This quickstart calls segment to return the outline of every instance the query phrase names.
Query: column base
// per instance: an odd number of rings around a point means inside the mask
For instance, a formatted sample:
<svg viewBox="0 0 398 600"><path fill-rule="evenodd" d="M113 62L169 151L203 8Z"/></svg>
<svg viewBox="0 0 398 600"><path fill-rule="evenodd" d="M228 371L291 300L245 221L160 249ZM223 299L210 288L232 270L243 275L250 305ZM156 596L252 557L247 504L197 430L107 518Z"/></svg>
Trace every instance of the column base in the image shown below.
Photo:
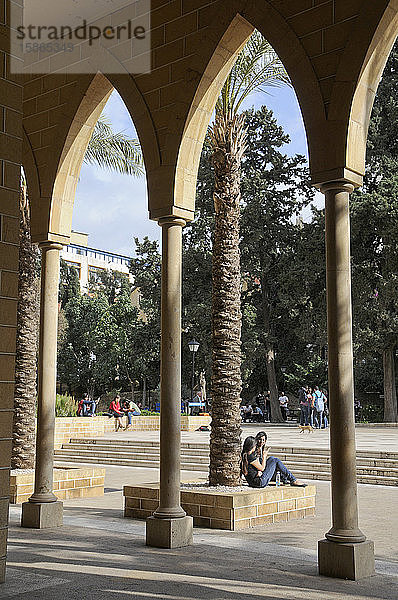
<svg viewBox="0 0 398 600"><path fill-rule="evenodd" d="M63 525L63 504L61 501L46 503L32 503L28 501L22 504L22 514L21 527L41 529L60 527Z"/></svg>
<svg viewBox="0 0 398 600"><path fill-rule="evenodd" d="M318 541L318 564L319 574L330 577L353 580L357 580L374 575L375 571L374 548L374 543L368 540L364 542L356 543L337 543L325 539Z"/></svg>
<svg viewBox="0 0 398 600"><path fill-rule="evenodd" d="M193 518L189 516L176 519L159 519L152 516L146 519L146 545L154 547L173 549L188 546L193 544Z"/></svg>

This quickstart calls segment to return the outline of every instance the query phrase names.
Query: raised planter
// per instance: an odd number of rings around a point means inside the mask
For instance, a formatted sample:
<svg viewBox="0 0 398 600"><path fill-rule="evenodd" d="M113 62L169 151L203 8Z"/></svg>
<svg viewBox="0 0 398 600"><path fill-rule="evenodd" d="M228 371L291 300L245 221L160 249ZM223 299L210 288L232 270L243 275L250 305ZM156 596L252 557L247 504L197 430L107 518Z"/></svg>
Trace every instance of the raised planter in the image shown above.
<svg viewBox="0 0 398 600"><path fill-rule="evenodd" d="M105 469L96 467L80 468L68 467L54 468L54 493L60 500L101 496L104 494L104 487ZM10 478L10 504L18 504L27 501L33 492L34 486L34 472L20 474L16 471L11 471Z"/></svg>
<svg viewBox="0 0 398 600"><path fill-rule="evenodd" d="M313 484L303 488L290 486L270 487L259 489L250 488L240 491L230 492L210 490L184 489L181 493L182 506L188 515L193 517L194 526L206 528L230 530L235 531L272 523L308 517L315 515L316 488ZM152 515L159 505L159 484L143 484L139 486L124 486L124 496L125 500L124 517L143 519Z"/></svg>

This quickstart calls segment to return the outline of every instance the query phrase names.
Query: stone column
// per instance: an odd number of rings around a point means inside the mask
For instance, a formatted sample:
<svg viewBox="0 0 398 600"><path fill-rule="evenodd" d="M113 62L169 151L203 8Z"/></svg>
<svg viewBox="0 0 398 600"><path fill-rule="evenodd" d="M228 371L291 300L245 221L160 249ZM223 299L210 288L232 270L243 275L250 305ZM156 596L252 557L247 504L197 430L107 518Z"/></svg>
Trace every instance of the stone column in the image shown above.
<svg viewBox="0 0 398 600"><path fill-rule="evenodd" d="M185 224L185 220L171 217L162 219L158 222L162 228L162 268L161 291L161 361L160 464L160 504L153 516L147 519L146 538L147 545L156 547L173 548L185 546L192 544L193 519L187 516L180 504L180 461L181 439L181 305L182 283L182 228Z"/></svg>
<svg viewBox="0 0 398 600"><path fill-rule="evenodd" d="M38 402L36 452L35 479L34 493L22 507L22 527L41 528L62 526L62 504L53 493L54 434L55 426L56 369L57 353L58 297L60 254L63 245L51 242L40 243L42 259L41 272L40 329L38 370Z"/></svg>
<svg viewBox="0 0 398 600"><path fill-rule="evenodd" d="M358 579L374 573L374 555L373 542L368 541L358 527L358 515L355 432L353 364L351 286L349 197L354 188L350 183L342 181L325 183L321 188L325 196L327 296L328 344L328 367L329 389L332 507L332 527L326 535L326 539L318 542L319 574L350 579Z"/></svg>

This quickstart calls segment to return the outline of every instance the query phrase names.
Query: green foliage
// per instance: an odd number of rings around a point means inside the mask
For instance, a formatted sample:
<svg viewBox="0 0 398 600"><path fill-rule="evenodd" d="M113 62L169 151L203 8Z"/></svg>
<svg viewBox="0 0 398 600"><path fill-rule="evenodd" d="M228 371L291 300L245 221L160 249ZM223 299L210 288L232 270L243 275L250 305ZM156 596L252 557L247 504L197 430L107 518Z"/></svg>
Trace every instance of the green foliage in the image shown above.
<svg viewBox="0 0 398 600"><path fill-rule="evenodd" d="M68 395L64 395L56 394L55 417L72 417L76 416L77 406L76 402L74 398Z"/></svg>
<svg viewBox="0 0 398 600"><path fill-rule="evenodd" d="M361 408L361 422L368 423L383 423L383 407L380 405L368 404Z"/></svg>
<svg viewBox="0 0 398 600"><path fill-rule="evenodd" d="M115 133L112 129L111 125L105 116L101 116L97 122L84 157L84 162L91 164L96 164L103 168L136 177L140 177L144 173L142 152L138 140L129 138L122 132Z"/></svg>
<svg viewBox="0 0 398 600"><path fill-rule="evenodd" d="M216 111L225 115L237 113L245 99L255 92L267 93L267 88L290 84L290 80L282 63L268 41L264 39L260 32L255 31L251 36L233 66L226 80L216 106Z"/></svg>
<svg viewBox="0 0 398 600"><path fill-rule="evenodd" d="M60 272L59 295L59 301L61 304L61 309L65 308L66 304L72 299L80 296L80 284L78 275L76 270L73 266L69 265L61 258L60 263Z"/></svg>
<svg viewBox="0 0 398 600"><path fill-rule="evenodd" d="M90 293L103 293L106 297L110 305L113 304L116 300L118 296L124 293L130 294L132 290L132 285L130 284L128 274L114 270L101 270L96 275L96 282L90 282Z"/></svg>
<svg viewBox="0 0 398 600"><path fill-rule="evenodd" d="M325 344L325 319L324 224L322 215L314 213L314 223L296 226L295 217L314 195L303 156L288 157L279 150L290 140L266 106L257 111L251 110L245 113L248 135L246 155L242 165L242 237L241 246L243 273L242 300L242 378L244 386L243 394L248 397L268 387L264 364L264 348L266 340L263 316L263 291L267 287L271 321L269 336L277 351L277 365L293 365L294 360L301 358L307 345L318 343L320 347ZM198 178L195 221L184 229L183 294L183 382L190 387L192 357L187 349L188 340L194 336L201 344L195 360L197 373L204 369L209 382L211 366L211 292L212 233L214 228L213 185L213 169L210 159L210 148L205 140Z"/></svg>
<svg viewBox="0 0 398 600"><path fill-rule="evenodd" d="M73 296L67 303L63 312L67 323L63 330L58 356L58 369L60 380L75 393L80 394L87 392L93 397L114 389L128 390L133 394L135 389L141 386L141 380L146 378L149 389L157 388L159 377L159 344L160 336L159 313L160 292L155 282L157 277L160 284L160 258L155 244L146 239L142 244L137 240L137 259L133 259L134 271L136 281L141 283L140 297L143 301L141 308L145 308L144 314L132 304L131 297L132 287L126 275L116 272L104 272L97 281L90 296ZM147 248L153 260L154 269L150 272L148 268L148 261L143 259Z"/></svg>
<svg viewBox="0 0 398 600"><path fill-rule="evenodd" d="M285 375L286 387L295 393L302 385L309 385L311 388L317 385L322 389L327 389L328 385L327 380L327 363L319 356L308 356L308 357L306 362L302 364L294 363L292 367Z"/></svg>

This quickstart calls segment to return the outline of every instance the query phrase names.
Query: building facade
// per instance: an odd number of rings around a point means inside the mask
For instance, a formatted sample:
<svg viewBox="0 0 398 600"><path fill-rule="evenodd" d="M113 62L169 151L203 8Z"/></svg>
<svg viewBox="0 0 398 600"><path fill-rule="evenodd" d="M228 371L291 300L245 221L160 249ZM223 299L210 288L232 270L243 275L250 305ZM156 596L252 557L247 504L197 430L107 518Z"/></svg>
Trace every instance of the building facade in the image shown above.
<svg viewBox="0 0 398 600"><path fill-rule="evenodd" d="M72 231L71 234L71 243L63 248L61 252L61 257L67 264L75 269L79 278L81 293L90 293L90 285L95 285L101 272L108 271L116 271L127 275L131 283L134 281L129 271L130 257L113 253L103 250L92 248L88 246L88 234Z"/></svg>

